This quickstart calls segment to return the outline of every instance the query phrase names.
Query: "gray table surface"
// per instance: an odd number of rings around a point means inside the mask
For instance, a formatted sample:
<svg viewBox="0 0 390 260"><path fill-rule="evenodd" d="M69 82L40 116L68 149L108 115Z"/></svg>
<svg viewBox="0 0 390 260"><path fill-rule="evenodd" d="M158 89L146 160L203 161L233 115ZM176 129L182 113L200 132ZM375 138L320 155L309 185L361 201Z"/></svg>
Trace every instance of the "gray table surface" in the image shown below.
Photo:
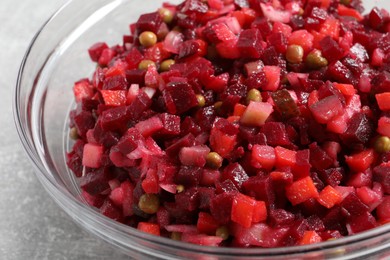
<svg viewBox="0 0 390 260"><path fill-rule="evenodd" d="M95 259L127 259L126 257L95 237L85 232L72 222L69 216L64 213L47 194L35 176L30 163L19 141L13 121L12 103L14 88L20 63L27 48L32 38L41 26L66 0L0 0L0 7L0 134L0 259Z"/></svg>

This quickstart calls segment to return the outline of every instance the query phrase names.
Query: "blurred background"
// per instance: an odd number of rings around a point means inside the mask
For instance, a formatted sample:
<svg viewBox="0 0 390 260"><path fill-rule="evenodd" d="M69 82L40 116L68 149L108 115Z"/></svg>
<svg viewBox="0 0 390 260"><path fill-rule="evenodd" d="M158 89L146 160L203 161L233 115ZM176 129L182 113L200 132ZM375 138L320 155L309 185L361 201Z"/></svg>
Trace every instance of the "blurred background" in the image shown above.
<svg viewBox="0 0 390 260"><path fill-rule="evenodd" d="M117 252L103 242L88 234L75 225L72 221L55 203L48 195L34 174L33 168L18 138L14 124L12 106L15 85L20 64L32 38L48 18L59 8L68 1L64 0L25 0L21 1L7 0L1 0L0 7L0 133L0 259L9 260L40 259L38 260L51 259L59 260L64 259L128 259L123 255Z"/></svg>

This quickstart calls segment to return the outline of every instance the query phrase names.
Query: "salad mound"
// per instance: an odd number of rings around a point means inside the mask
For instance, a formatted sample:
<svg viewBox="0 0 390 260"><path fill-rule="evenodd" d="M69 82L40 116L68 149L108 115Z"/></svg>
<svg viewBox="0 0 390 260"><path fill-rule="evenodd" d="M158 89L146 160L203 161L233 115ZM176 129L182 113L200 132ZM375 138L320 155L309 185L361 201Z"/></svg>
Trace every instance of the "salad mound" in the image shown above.
<svg viewBox="0 0 390 260"><path fill-rule="evenodd" d="M199 245L233 247L279 247L311 244L356 234L390 222L390 16L386 10L375 8L364 16L361 0L187 0L178 5L166 4L154 12L142 14L136 23L130 25L130 35L124 35L122 44L112 46L100 41L89 48L90 59L98 65L92 77L80 80L73 85L76 107L70 114L70 137L75 141L67 157L67 164L79 181L82 199L108 217L145 232Z"/></svg>

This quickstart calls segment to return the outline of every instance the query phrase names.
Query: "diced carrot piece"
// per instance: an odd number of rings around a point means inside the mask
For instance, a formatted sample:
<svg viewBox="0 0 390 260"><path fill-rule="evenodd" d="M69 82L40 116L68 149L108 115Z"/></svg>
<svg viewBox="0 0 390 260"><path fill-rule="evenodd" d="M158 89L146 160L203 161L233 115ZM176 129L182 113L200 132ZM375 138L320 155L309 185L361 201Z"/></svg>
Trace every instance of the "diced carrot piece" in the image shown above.
<svg viewBox="0 0 390 260"><path fill-rule="evenodd" d="M101 90L101 92L104 102L106 105L115 106L123 106L126 104L127 96L127 91L125 90Z"/></svg>
<svg viewBox="0 0 390 260"><path fill-rule="evenodd" d="M385 93L376 94L375 96L379 107L382 111L389 110L390 110L390 92L383 92Z"/></svg>
<svg viewBox="0 0 390 260"><path fill-rule="evenodd" d="M376 66L381 66L383 65L384 57L385 59L385 54L383 50L379 48L375 48L373 52L371 58L371 65Z"/></svg>
<svg viewBox="0 0 390 260"><path fill-rule="evenodd" d="M227 120L231 123L235 123L240 121L240 116L230 116L226 118L228 119Z"/></svg>
<svg viewBox="0 0 390 260"><path fill-rule="evenodd" d="M374 161L374 157L375 153L373 149L368 149L359 153L349 156L345 156L345 158L346 162L351 170L355 172L362 172L368 169Z"/></svg>
<svg viewBox="0 0 390 260"><path fill-rule="evenodd" d="M305 245L317 243L322 242L322 240L321 236L319 236L317 232L313 231L305 231L304 234L299 243L299 245Z"/></svg>
<svg viewBox="0 0 390 260"><path fill-rule="evenodd" d="M361 21L365 18L355 9L344 6L346 5L339 4L337 10L339 15L342 16L349 16L354 18L358 21L360 22Z"/></svg>
<svg viewBox="0 0 390 260"><path fill-rule="evenodd" d="M246 106L239 103L237 103L234 107L233 117L234 116L242 116L246 108Z"/></svg>
<svg viewBox="0 0 390 260"><path fill-rule="evenodd" d="M353 85L349 84L333 83L334 86L345 96L354 96L352 95L356 94L356 90Z"/></svg>
<svg viewBox="0 0 390 260"><path fill-rule="evenodd" d="M314 198L318 198L319 195L316 187L311 177L307 175L307 177L301 179L294 182L286 187L286 196L290 202L294 205L296 205L306 201L309 199Z"/></svg>
<svg viewBox="0 0 390 260"><path fill-rule="evenodd" d="M290 45L294 44L295 45L299 45L304 49L305 53L307 53L312 49L313 45L313 39L314 39L313 35L306 30L298 30L293 32L289 38L288 43Z"/></svg>
<svg viewBox="0 0 390 260"><path fill-rule="evenodd" d="M160 226L158 224L145 222L139 222L137 226L137 229L150 234L160 236Z"/></svg>
<svg viewBox="0 0 390 260"><path fill-rule="evenodd" d="M159 188L157 172L155 170L151 169L149 169L146 174L146 178L143 180L141 185L144 191L149 194L149 193L153 193L155 194L159 192Z"/></svg>
<svg viewBox="0 0 390 260"><path fill-rule="evenodd" d="M311 33L313 37L313 48L318 49L320 49L321 48L319 42L320 44L320 41L324 38L325 38L326 35L322 33L316 31L312 31Z"/></svg>
<svg viewBox="0 0 390 260"><path fill-rule="evenodd" d="M317 200L320 204L327 208L331 208L335 205L340 203L342 200L343 199L341 193L336 190L336 189L329 185L328 185L319 193L319 197Z"/></svg>
<svg viewBox="0 0 390 260"><path fill-rule="evenodd" d="M328 18L323 24L321 27L320 32L321 34L332 37L333 39L338 40L340 32L340 23L338 19L332 18Z"/></svg>
<svg viewBox="0 0 390 260"><path fill-rule="evenodd" d="M204 212L199 212L197 224L197 228L200 234L201 233L206 233L204 234L214 235L216 231L219 226L218 222L208 213Z"/></svg>
<svg viewBox="0 0 390 260"><path fill-rule="evenodd" d="M237 141L237 136L235 135L229 135L225 133L224 134L221 130L214 128L211 130L210 139L210 147L221 156L225 158L227 156L233 151Z"/></svg>
<svg viewBox="0 0 390 260"><path fill-rule="evenodd" d="M382 135L390 137L390 118L385 116L382 116L378 121L378 127L377 132Z"/></svg>
<svg viewBox="0 0 390 260"><path fill-rule="evenodd" d="M232 221L237 223L244 227L248 228L251 226L253 218L253 214L256 202L256 200L250 197L240 193L239 193L234 197L232 205L231 218Z"/></svg>
<svg viewBox="0 0 390 260"><path fill-rule="evenodd" d="M257 223L263 221L265 221L267 218L267 209L266 205L264 201L256 201L254 208L252 219L253 224L254 223Z"/></svg>
<svg viewBox="0 0 390 260"><path fill-rule="evenodd" d="M277 146L275 149L275 153L276 159L275 166L279 168L288 166L289 167L293 167L296 163L296 151L290 150L280 146Z"/></svg>
<svg viewBox="0 0 390 260"><path fill-rule="evenodd" d="M251 164L256 168L263 168L267 170L271 170L274 167L275 163L275 150L272 146L262 145L257 145L257 144L253 146L251 156Z"/></svg>
<svg viewBox="0 0 390 260"><path fill-rule="evenodd" d="M307 102L308 107L310 107L319 101L319 95L317 90L313 90L309 95L308 100L308 104Z"/></svg>
<svg viewBox="0 0 390 260"><path fill-rule="evenodd" d="M264 71L267 82L266 86L263 87L263 90L268 91L276 91L279 87L280 83L280 79L281 71L280 67L276 66L264 66L263 71Z"/></svg>

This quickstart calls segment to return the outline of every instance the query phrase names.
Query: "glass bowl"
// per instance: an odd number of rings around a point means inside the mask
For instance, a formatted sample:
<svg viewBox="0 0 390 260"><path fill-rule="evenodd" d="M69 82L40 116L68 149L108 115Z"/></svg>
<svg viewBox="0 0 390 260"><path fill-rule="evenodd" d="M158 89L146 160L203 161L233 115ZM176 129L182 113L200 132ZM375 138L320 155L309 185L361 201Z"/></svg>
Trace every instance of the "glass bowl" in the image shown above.
<svg viewBox="0 0 390 260"><path fill-rule="evenodd" d="M108 219L84 203L80 198L80 192L72 173L67 169L65 154L70 150L68 136L68 113L74 105L72 87L76 80L92 74L94 67L88 56L87 49L96 41L105 41L111 45L121 42L123 34L128 34L129 24L136 21L140 14L156 10L162 4L162 0L145 1L139 0L96 0L92 1L72 0L65 5L48 20L36 35L26 53L19 72L14 101L14 113L17 129L22 143L36 170L36 175L53 199L84 229L106 241L126 254L135 258L166 259L283 259L287 257L295 259L306 259L335 258L350 259L366 256L381 258L390 257L390 224L360 234L332 241L300 247L288 247L272 249L236 248L218 248L193 245L147 234ZM366 0L367 9L375 5L390 9L390 4L387 0L379 1ZM178 0L170 1L177 4Z"/></svg>

